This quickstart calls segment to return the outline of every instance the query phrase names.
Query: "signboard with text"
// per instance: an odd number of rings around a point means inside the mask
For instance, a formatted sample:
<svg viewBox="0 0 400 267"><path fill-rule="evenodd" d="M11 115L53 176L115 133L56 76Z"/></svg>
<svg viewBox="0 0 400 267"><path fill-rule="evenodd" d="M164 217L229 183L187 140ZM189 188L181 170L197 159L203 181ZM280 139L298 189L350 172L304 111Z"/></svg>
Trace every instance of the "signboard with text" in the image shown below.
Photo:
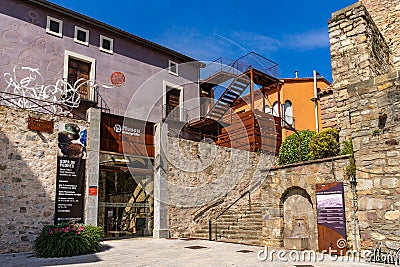
<svg viewBox="0 0 400 267"><path fill-rule="evenodd" d="M135 155L147 157L154 157L154 123L108 114L103 113L101 120L101 139L100 148L101 150L119 153L124 153L130 155Z"/></svg>
<svg viewBox="0 0 400 267"><path fill-rule="evenodd" d="M44 120L39 118L35 118L30 116L28 118L28 129L31 130L40 132L53 133L54 123L54 121L52 120Z"/></svg>
<svg viewBox="0 0 400 267"><path fill-rule="evenodd" d="M57 161L56 199L55 204L55 224L72 221L83 222L85 189L86 150L87 128L84 126L73 123L67 123L59 122L58 140L59 154Z"/></svg>
<svg viewBox="0 0 400 267"><path fill-rule="evenodd" d="M324 250L329 251L329 249L336 250L338 254L345 253L346 247L346 228L345 215L343 183L341 182L335 182L337 183L319 184L316 185L316 198L317 214L319 250L322 251Z"/></svg>
<svg viewBox="0 0 400 267"><path fill-rule="evenodd" d="M57 164L56 200L55 224L70 221L83 222L84 206L84 197L85 159L77 158L72 158L58 157Z"/></svg>

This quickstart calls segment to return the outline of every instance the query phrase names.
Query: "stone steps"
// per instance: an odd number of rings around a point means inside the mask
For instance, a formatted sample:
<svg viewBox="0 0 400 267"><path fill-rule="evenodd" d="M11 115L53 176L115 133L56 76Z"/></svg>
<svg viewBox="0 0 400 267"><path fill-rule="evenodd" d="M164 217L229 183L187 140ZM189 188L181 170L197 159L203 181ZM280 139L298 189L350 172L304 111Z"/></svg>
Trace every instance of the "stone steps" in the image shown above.
<svg viewBox="0 0 400 267"><path fill-rule="evenodd" d="M262 214L262 205L258 202L251 202L251 210L248 205L233 207L218 218L217 222L213 221L212 224L212 239L215 239L215 227L217 227L217 241L253 245L263 246L262 225L263 225ZM208 239L209 230L207 225L199 229L189 236L193 238Z"/></svg>
<svg viewBox="0 0 400 267"><path fill-rule="evenodd" d="M258 230L256 231L262 230L262 224L258 225L236 225L230 226L228 230L241 231L247 231Z"/></svg>

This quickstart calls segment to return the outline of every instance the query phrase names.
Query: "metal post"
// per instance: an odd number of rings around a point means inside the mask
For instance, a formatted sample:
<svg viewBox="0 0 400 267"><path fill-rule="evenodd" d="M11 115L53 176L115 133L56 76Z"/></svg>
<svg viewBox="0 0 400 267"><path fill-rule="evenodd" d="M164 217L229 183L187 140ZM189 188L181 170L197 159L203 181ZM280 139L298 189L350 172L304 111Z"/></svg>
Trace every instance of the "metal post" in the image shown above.
<svg viewBox="0 0 400 267"><path fill-rule="evenodd" d="M282 85L283 84L279 84L278 87L278 92L277 90L278 96L278 114L280 121L281 125L282 124L281 109L280 93L280 92Z"/></svg>
<svg viewBox="0 0 400 267"><path fill-rule="evenodd" d="M315 70L313 70L314 84L314 101L315 115L316 131L318 134L319 130L319 122L318 107L318 103L317 80L317 71Z"/></svg>
<svg viewBox="0 0 400 267"><path fill-rule="evenodd" d="M212 224L210 219L209 222L209 241L212 241Z"/></svg>
<svg viewBox="0 0 400 267"><path fill-rule="evenodd" d="M217 241L217 221L215 221L215 241Z"/></svg>
<svg viewBox="0 0 400 267"><path fill-rule="evenodd" d="M251 108L251 110L254 114L254 84L253 80L254 80L253 68L251 66L250 71L250 98L251 98L250 102Z"/></svg>

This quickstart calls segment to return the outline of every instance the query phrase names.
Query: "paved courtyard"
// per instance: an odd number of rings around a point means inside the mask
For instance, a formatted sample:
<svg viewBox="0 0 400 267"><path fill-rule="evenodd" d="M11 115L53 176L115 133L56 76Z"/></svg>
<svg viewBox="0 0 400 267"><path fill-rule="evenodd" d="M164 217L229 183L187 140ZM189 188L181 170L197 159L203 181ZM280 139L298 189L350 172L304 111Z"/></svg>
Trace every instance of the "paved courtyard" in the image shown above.
<svg viewBox="0 0 400 267"><path fill-rule="evenodd" d="M260 247L207 241L203 240L165 239L158 240L147 238L137 238L104 242L104 251L93 255L89 255L66 258L53 258L49 259L35 258L32 253L4 254L0 254L0 266L109 266L183 266L187 267L198 266L294 266L325 266L329 267L346 266L384 266L386 265L366 263L362 260L359 262L348 262L341 258L337 261L330 260L326 257L322 262L295 262L288 260L287 262L279 261L276 254L274 254L275 261L271 262L269 258L265 261L261 261L258 257L259 251L265 249ZM284 258L289 259L289 254L280 254ZM265 254L261 253L260 256L265 258ZM317 255L317 260L320 259L321 255ZM295 254L291 254L291 258L295 257Z"/></svg>

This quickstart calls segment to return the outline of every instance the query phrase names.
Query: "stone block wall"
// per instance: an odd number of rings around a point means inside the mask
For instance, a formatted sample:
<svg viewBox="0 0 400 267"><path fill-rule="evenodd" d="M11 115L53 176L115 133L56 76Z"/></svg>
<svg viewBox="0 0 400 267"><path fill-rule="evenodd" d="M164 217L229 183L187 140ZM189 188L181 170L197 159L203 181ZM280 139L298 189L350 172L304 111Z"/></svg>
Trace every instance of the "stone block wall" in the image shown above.
<svg viewBox="0 0 400 267"><path fill-rule="evenodd" d="M329 128L337 128L337 124L336 103L335 99L333 95L333 90L327 90L319 93L320 104L321 110L321 116L322 128L323 130Z"/></svg>
<svg viewBox="0 0 400 267"><path fill-rule="evenodd" d="M400 5L399 1L395 0L362 0L362 2L365 6L370 14L376 25L382 34L391 49L392 53L392 60L394 64L395 69L400 69L400 37L398 33L398 29L400 26Z"/></svg>
<svg viewBox="0 0 400 267"><path fill-rule="evenodd" d="M168 176L169 220L170 235L174 237L186 235L187 236L203 226L207 226L209 219L213 219L232 203L239 198L242 193L253 187L256 189L265 176L260 170L270 168L275 162L274 157L269 155L255 153L242 150L232 149L201 142L196 142L169 137L168 144ZM257 196L252 194L253 198Z"/></svg>
<svg viewBox="0 0 400 267"><path fill-rule="evenodd" d="M400 173L399 169L400 155L400 89L399 71L386 75L380 76L370 80L349 85L336 93L339 126L341 128L340 135L341 140L347 139L351 137L353 141L357 171L356 176L358 183L357 187L358 197L358 214L362 248L370 248L375 246L378 241L390 248L400 248L400 238Z"/></svg>
<svg viewBox="0 0 400 267"><path fill-rule="evenodd" d="M328 23L329 29L330 47L333 83L334 88L340 88L348 84L366 80L372 77L388 73L392 70L392 59L390 55L390 50L385 40L366 9L361 3L356 3L348 7L334 13Z"/></svg>
<svg viewBox="0 0 400 267"><path fill-rule="evenodd" d="M73 122L88 126L87 122L72 120L67 118L31 112L20 109L16 109L0 106L0 223L0 253L27 251L31 250L32 242L45 224L53 224L55 212L56 175L58 150L57 141L58 122ZM27 128L28 116L49 120L54 120L54 130L53 134L33 132Z"/></svg>
<svg viewBox="0 0 400 267"><path fill-rule="evenodd" d="M283 240L288 234L287 228L293 227L290 219L295 213L299 213L299 201L293 202L290 208L285 203L285 199L290 200L284 197L289 194L298 196L297 200L306 197L310 198L312 206L310 210L303 214L308 216L308 224L310 240L310 248L314 250L318 250L318 236L317 225L316 202L316 184L336 182L343 182L344 186L345 211L348 247L352 249L354 246L354 240L359 241L358 229L354 229L354 221L353 196L348 178L343 171L349 163L349 156L338 156L340 157L312 161L272 168L266 174L266 178L261 188L263 206L263 217L264 221L263 230L263 235L266 246L279 247L283 247ZM307 209L303 204L300 209ZM289 192L293 190L293 193Z"/></svg>
<svg viewBox="0 0 400 267"><path fill-rule="evenodd" d="M301 197L308 196L311 201L309 211L305 215L310 232L310 249L318 250L315 188L317 183L344 182L346 220L347 226L347 240L351 249L354 245L354 236L359 240L357 229L354 234L353 198L348 179L344 173L345 168L349 162L349 155L280 167L271 167L275 162L271 156L226 148L208 144L195 142L173 138L168 139L168 168L169 228L171 237L187 236L199 229L206 229L209 220L213 219L237 199L244 192L254 185L255 190L250 194L251 202L261 204L263 224L262 232L264 246L283 247L283 241L290 229L296 214L304 210L304 205L299 205L299 203L309 204ZM231 208L239 215L243 214L248 208L248 200L247 195ZM284 201L285 196L292 190L300 192L298 196Z"/></svg>

